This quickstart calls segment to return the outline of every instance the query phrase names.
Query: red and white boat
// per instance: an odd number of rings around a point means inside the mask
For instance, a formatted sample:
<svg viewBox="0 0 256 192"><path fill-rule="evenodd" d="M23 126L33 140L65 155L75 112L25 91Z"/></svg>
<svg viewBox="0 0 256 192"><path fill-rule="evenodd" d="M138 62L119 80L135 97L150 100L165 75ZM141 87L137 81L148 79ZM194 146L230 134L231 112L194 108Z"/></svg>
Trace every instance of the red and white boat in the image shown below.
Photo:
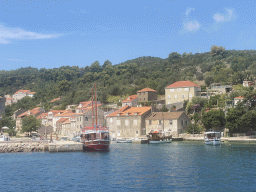
<svg viewBox="0 0 256 192"><path fill-rule="evenodd" d="M104 127L101 126L97 124L97 100L96 87L96 83L93 91L93 87L92 89L92 127L84 127L81 131L81 141L83 144L83 150L86 151L108 151L110 146L109 132L108 128ZM94 98L96 104L95 106L93 105L94 101L93 103ZM95 120L95 124L94 121L94 119Z"/></svg>
<svg viewBox="0 0 256 192"><path fill-rule="evenodd" d="M108 151L109 149L110 144L109 133L108 128L104 127L96 126L98 127L87 127L83 128L81 135L81 141L83 144L83 150L86 151Z"/></svg>

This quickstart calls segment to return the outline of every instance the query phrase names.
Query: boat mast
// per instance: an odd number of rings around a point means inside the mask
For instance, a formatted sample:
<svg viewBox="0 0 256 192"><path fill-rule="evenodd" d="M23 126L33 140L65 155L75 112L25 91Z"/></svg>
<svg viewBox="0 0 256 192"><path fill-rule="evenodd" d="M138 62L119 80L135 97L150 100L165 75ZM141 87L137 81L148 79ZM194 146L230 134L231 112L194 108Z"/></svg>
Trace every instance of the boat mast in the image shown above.
<svg viewBox="0 0 256 192"><path fill-rule="evenodd" d="M93 96L93 87L92 89L92 93L91 91L92 97L92 127L94 127L94 112L93 101L94 103Z"/></svg>
<svg viewBox="0 0 256 192"><path fill-rule="evenodd" d="M96 121L96 128L97 126L97 100L96 87L96 82L95 84L95 115L96 119L95 117Z"/></svg>

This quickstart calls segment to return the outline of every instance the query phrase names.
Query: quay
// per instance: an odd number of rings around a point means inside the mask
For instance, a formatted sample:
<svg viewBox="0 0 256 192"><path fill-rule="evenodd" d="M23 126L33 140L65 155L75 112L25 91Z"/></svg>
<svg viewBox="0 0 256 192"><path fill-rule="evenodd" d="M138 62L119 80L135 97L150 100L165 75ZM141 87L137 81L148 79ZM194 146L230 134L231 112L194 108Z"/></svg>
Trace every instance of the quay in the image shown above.
<svg viewBox="0 0 256 192"><path fill-rule="evenodd" d="M71 141L55 141L57 142L50 143L48 144L48 148L49 152L68 152L83 151L83 144L79 142Z"/></svg>

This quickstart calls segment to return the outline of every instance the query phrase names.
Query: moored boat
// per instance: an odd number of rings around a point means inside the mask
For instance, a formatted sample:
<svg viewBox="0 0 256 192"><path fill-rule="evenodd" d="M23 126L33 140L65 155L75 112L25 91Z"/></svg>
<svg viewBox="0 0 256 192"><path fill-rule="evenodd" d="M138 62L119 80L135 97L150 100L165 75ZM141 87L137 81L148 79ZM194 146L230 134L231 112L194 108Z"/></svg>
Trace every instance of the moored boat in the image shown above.
<svg viewBox="0 0 256 192"><path fill-rule="evenodd" d="M104 127L99 127L87 127L83 128L81 135L81 141L83 144L83 150L86 151L107 151L109 150L110 142L108 128Z"/></svg>
<svg viewBox="0 0 256 192"><path fill-rule="evenodd" d="M150 144L166 143L171 143L172 141L172 135L170 135L164 132L154 131L155 132L150 132L148 136L149 145Z"/></svg>
<svg viewBox="0 0 256 192"><path fill-rule="evenodd" d="M210 145L220 145L221 143L221 136L220 132L217 132L211 131L209 132L205 132L204 135L204 140L205 144Z"/></svg>

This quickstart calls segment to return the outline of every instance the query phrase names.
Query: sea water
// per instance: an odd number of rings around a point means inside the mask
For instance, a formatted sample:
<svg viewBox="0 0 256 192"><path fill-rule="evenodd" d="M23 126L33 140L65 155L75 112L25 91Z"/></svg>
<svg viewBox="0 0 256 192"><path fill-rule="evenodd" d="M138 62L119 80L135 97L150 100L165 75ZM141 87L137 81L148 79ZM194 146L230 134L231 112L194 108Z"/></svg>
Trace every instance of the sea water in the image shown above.
<svg viewBox="0 0 256 192"><path fill-rule="evenodd" d="M256 145L252 144L236 143L225 143L219 146L204 145L204 142L187 141L162 144L155 144L111 143L111 148L109 152L80 152L58 153L41 152L25 153L0 153L0 191L256 191Z"/></svg>

